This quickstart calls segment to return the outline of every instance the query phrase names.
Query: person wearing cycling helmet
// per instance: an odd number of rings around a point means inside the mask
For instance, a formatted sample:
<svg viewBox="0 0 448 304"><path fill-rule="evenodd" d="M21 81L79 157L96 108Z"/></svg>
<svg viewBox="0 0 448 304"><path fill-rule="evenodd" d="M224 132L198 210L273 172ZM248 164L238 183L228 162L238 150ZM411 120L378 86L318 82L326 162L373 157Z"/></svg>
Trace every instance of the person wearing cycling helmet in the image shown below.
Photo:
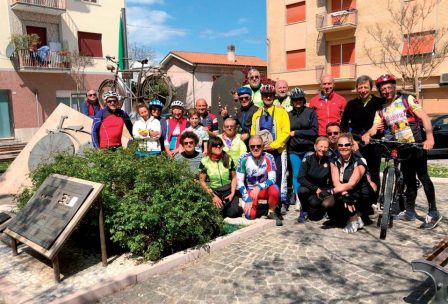
<svg viewBox="0 0 448 304"><path fill-rule="evenodd" d="M288 83L284 80L277 80L275 83L276 98L274 101L274 105L278 106L282 106L288 112L292 111L291 99L290 101L290 96L288 96Z"/></svg>
<svg viewBox="0 0 448 304"><path fill-rule="evenodd" d="M431 229L435 228L442 218L436 207L436 199L434 186L428 174L427 165L427 151L432 149L434 145L434 140L431 121L426 113L415 97L411 95L399 94L396 88L396 80L394 75L386 74L379 77L376 81L376 85L378 90L385 101L382 109L376 112L372 128L362 137L363 141L368 144L371 137L375 136L378 130L384 127L389 129L395 140L402 142L423 143L423 149L415 148L411 148L400 152L400 158L404 159L401 167L406 188L406 194L405 210L398 215L399 220L410 221L415 221L416 217L415 208L415 202L417 194L417 185L416 174L422 184L428 201L429 210L424 222L420 227L422 229Z"/></svg>
<svg viewBox="0 0 448 304"><path fill-rule="evenodd" d="M164 105L160 100L156 99L150 101L149 105L150 115L156 119L159 120L161 127L160 141L161 147L161 151L165 151L164 144L167 132L167 126L166 119L161 116L162 110L164 106Z"/></svg>
<svg viewBox="0 0 448 304"><path fill-rule="evenodd" d="M264 142L264 150L274 156L277 168L276 183L280 191L280 204L278 212L279 213L284 204L283 212L285 212L288 204L287 201L287 181L286 177L287 161L287 155L286 150L287 144L290 134L290 123L288 114L284 108L280 106L274 106L273 103L275 96L275 87L269 84L262 86L261 91L264 106L256 111L253 116L252 120L251 135L258 135L262 137Z"/></svg>
<svg viewBox="0 0 448 304"><path fill-rule="evenodd" d="M167 132L164 145L165 145L165 151L168 155L172 157L181 150L180 141L180 136L185 130L189 125L188 120L184 117L185 107L184 102L177 100L172 102L170 107L171 111L171 117L167 121Z"/></svg>
<svg viewBox="0 0 448 304"><path fill-rule="evenodd" d="M253 68L248 71L247 77L248 83L247 85L244 85L252 90L251 98L252 96L252 102L258 107L263 107L263 102L261 94L262 83L261 82L261 77L260 72L256 69Z"/></svg>
<svg viewBox="0 0 448 304"><path fill-rule="evenodd" d="M253 115L258 109L252 101L252 91L250 87L242 86L237 91L238 100L241 105L238 110L235 118L240 129L238 133L241 133L241 138L245 143L247 147L248 145L252 123L252 119ZM228 113L227 105L225 106L221 112L221 116L222 116L224 120L230 117Z"/></svg>
<svg viewBox="0 0 448 304"><path fill-rule="evenodd" d="M306 100L304 91L300 88L295 88L290 92L290 96L292 105L292 110L288 113L290 122L290 137L288 141L288 151L289 165L291 169L293 192L293 199L297 201L297 195L300 185L298 180L302 159L307 152L313 151L314 142L317 137L317 131L318 127L317 118L314 110L310 108L306 107Z"/></svg>
<svg viewBox="0 0 448 304"><path fill-rule="evenodd" d="M340 126L342 132L346 133L351 132L355 140L354 144L355 144L354 148L357 149L358 147L357 143L366 132L372 127L374 118L377 111L381 109L384 103L384 99L376 96L372 94L373 85L373 81L369 76L363 75L356 79L356 89L358 96L348 102L343 113ZM365 159L372 179L379 189L380 186L380 175L379 175L381 159L381 150L379 146L375 145L362 145L358 148L361 154Z"/></svg>
<svg viewBox="0 0 448 304"><path fill-rule="evenodd" d="M334 92L335 83L334 82L334 78L330 75L324 75L321 79L321 92L317 95L312 98L310 102L309 107L314 109L316 112L319 127L318 132L319 136L326 136L326 127L328 123L333 122L340 122L342 114L346 105L346 99L340 95Z"/></svg>
<svg viewBox="0 0 448 304"><path fill-rule="evenodd" d="M92 143L95 149L99 149L108 148L115 149L122 146L121 137L122 139L123 126L125 126L131 135L132 133L132 123L127 113L120 109L119 101L119 97L117 93L112 91L108 91L103 94L103 99L105 103L105 108L96 113L93 120L92 129Z"/></svg>

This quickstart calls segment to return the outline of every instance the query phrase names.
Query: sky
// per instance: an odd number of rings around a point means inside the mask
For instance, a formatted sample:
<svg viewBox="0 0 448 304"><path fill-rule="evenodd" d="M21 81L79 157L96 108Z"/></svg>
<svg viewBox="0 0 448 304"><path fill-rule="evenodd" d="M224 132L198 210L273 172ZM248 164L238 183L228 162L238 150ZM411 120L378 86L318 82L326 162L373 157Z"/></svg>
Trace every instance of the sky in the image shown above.
<svg viewBox="0 0 448 304"><path fill-rule="evenodd" d="M266 13L265 1L259 0L228 0L224 1L204 0L125 0L128 35L128 44L137 43L151 48L155 53L156 61L160 61L171 51L184 51L218 53L226 53L228 44L236 45L236 55L255 55L266 60Z"/></svg>

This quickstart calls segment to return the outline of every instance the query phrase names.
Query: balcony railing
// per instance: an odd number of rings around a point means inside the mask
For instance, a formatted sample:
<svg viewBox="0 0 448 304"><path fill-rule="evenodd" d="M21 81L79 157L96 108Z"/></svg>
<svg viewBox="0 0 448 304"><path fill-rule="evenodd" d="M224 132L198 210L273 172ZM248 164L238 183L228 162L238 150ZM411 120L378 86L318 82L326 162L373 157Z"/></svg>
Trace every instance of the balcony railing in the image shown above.
<svg viewBox="0 0 448 304"><path fill-rule="evenodd" d="M70 56L67 52L55 51L46 51L48 52L40 51L18 50L17 54L18 60L19 70L41 70L45 71L52 70L67 70L71 68L70 60Z"/></svg>
<svg viewBox="0 0 448 304"><path fill-rule="evenodd" d="M16 10L25 11L37 12L55 15L59 15L66 11L66 0L10 0L11 8Z"/></svg>
<svg viewBox="0 0 448 304"><path fill-rule="evenodd" d="M320 66L316 66L316 81L320 83L321 77L325 74L329 74L333 76L335 80L336 81L340 81L356 79L357 75L357 68L356 64L329 64L326 66L322 65Z"/></svg>
<svg viewBox="0 0 448 304"><path fill-rule="evenodd" d="M338 31L356 28L357 24L357 9L350 9L348 10L344 10L330 13L326 14L320 14L316 15L316 30L323 32L329 32Z"/></svg>

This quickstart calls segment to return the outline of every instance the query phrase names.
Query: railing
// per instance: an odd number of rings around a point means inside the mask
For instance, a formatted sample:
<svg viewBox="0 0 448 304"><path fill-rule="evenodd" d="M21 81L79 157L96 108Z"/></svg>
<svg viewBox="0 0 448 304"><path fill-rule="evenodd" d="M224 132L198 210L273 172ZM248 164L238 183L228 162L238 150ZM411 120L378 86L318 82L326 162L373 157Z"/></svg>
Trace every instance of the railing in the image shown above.
<svg viewBox="0 0 448 304"><path fill-rule="evenodd" d="M17 54L19 61L19 68L22 69L29 69L27 68L36 69L55 70L66 69L70 69L71 67L69 54L67 52L53 51L43 51L35 50L37 51L22 50L18 50Z"/></svg>
<svg viewBox="0 0 448 304"><path fill-rule="evenodd" d="M66 0L11 0L11 5L18 4L25 4L50 8L60 9L65 10L66 8Z"/></svg>
<svg viewBox="0 0 448 304"><path fill-rule="evenodd" d="M336 81L340 80L349 79L355 79L357 76L357 68L356 64L329 64L326 66L322 65L318 66L317 65L315 69L316 71L316 81L319 82L321 81L321 77L325 74L328 74L333 76Z"/></svg>
<svg viewBox="0 0 448 304"><path fill-rule="evenodd" d="M356 27L357 25L357 9L348 9L350 10L345 10L334 12L327 14L320 14L316 15L316 29L319 31L331 30L335 30L339 28Z"/></svg>

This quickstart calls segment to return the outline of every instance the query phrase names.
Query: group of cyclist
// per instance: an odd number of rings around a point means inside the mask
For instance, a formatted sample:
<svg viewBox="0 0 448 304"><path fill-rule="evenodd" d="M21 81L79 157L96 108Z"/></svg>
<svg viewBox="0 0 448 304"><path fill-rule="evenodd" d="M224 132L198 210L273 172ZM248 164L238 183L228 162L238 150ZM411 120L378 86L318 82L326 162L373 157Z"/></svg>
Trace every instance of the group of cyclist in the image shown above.
<svg viewBox="0 0 448 304"><path fill-rule="evenodd" d="M382 75L375 82L380 98L372 94L374 82L369 76L360 76L356 81L357 97L347 103L344 97L334 92L335 83L332 75L324 75L321 80L321 92L312 98L308 106L303 89L295 88L288 92L288 84L282 79L274 84L262 84L259 71L253 69L248 72L248 85L239 88L233 98L241 105L234 117L230 116L225 106L219 114L223 119L223 133L219 135L218 118L207 110L207 102L202 98L197 100L194 109L190 109L187 116L185 104L177 99L170 104L171 115L167 120L161 117L162 104L159 100L138 104L139 119L132 125L128 115L118 107L118 95L113 92L106 92L103 97L106 106L93 115L92 140L95 148L116 148L121 146L121 133L117 131L125 125L140 147L137 156L157 155L164 151L168 156L187 163L193 171L198 173L199 182L210 195L213 203L221 212L223 217L239 217L243 214L250 220L265 214L280 226L291 204L300 205L299 223L322 220L326 216L325 227L344 227L344 232L353 233L372 222L369 217L374 211L371 206L376 203L380 186L380 175L381 151L377 145L369 144L371 138L388 136L402 142L421 142L424 149L408 149L403 152L403 175L406 187L405 209L398 216L399 220L412 221L416 220L415 203L417 192L417 176L422 184L429 204L429 210L424 222L419 228L430 229L436 227L442 217L436 207L435 190L427 171L427 153L434 145L431 121L414 96L403 94L397 91L395 78L391 75ZM87 107L90 115L94 107Z"/></svg>

